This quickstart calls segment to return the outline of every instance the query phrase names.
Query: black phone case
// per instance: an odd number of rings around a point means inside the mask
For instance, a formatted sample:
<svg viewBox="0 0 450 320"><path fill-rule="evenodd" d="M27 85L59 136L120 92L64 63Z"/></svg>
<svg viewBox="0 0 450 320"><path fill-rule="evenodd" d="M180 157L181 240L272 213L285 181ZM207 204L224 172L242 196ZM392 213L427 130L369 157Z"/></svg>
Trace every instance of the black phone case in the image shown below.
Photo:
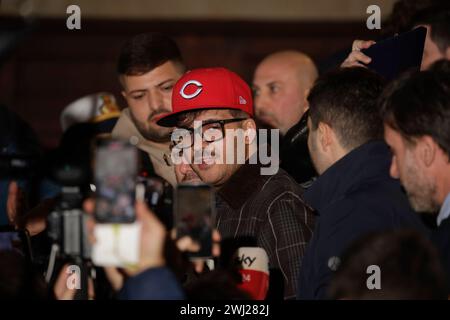
<svg viewBox="0 0 450 320"><path fill-rule="evenodd" d="M180 238L184 236L189 236L195 241L199 242L200 246L200 250L197 252L190 252L185 254L192 258L208 258L212 256L212 233L215 223L215 198L213 192L211 196L210 202L211 200L210 221L210 225L204 224L191 229L180 228L183 217L181 211L182 211L183 203L180 203L178 195L180 191L177 189L176 193L175 202L175 217L177 233L177 238ZM205 187L205 185L197 186L193 185L192 188L198 188ZM177 187L179 188L189 188L189 186L183 185ZM209 185L208 188L211 188Z"/></svg>
<svg viewBox="0 0 450 320"><path fill-rule="evenodd" d="M425 39L427 31L426 27L418 27L418 28L384 40L372 45L371 48L360 50L366 55L373 59L367 66L372 70L383 76L386 80L390 80L396 77L403 72L413 68L417 70L420 68L423 52Z"/></svg>

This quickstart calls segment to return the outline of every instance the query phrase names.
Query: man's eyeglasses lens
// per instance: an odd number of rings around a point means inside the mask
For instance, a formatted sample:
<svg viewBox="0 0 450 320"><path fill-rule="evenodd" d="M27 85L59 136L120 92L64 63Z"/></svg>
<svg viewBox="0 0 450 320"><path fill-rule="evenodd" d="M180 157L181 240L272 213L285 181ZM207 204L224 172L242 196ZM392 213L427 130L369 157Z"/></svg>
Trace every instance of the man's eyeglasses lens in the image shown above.
<svg viewBox="0 0 450 320"><path fill-rule="evenodd" d="M246 118L237 118L235 119L218 120L216 121L206 122L202 124L202 141L206 142L211 143L218 141L224 138L225 130L224 125L228 123L241 121ZM171 144L171 150L175 147L178 149L182 149L189 148L193 145L194 141L194 135L198 134L196 130L192 128L178 128L173 131L172 135Z"/></svg>

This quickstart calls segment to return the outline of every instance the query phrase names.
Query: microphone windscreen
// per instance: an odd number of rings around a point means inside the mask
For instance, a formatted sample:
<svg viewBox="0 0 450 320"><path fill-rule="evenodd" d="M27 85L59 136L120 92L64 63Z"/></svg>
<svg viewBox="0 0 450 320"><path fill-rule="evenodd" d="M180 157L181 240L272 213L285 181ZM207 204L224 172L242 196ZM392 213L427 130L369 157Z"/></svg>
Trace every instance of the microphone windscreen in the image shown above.
<svg viewBox="0 0 450 320"><path fill-rule="evenodd" d="M269 283L269 263L267 254L265 250L259 247L242 247L237 249L234 257L238 270L242 277L242 282L237 286L241 289L249 294L254 300L264 300L268 291Z"/></svg>

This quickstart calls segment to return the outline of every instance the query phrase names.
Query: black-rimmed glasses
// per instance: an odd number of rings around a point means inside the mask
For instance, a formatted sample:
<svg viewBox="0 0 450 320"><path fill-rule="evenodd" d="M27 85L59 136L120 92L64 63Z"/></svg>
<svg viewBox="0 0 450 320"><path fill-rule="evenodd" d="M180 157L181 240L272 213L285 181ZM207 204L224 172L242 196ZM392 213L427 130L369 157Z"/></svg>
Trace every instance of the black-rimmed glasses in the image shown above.
<svg viewBox="0 0 450 320"><path fill-rule="evenodd" d="M221 140L225 137L225 125L229 123L238 122L247 119L245 118L231 118L233 119L216 120L212 120L202 121L201 126L201 135L202 141L209 143L215 142ZM200 134L200 128L181 127L177 127L172 133L171 138L171 144L170 148L172 149L175 147L179 149L183 149L192 147L194 143L194 138L195 134Z"/></svg>

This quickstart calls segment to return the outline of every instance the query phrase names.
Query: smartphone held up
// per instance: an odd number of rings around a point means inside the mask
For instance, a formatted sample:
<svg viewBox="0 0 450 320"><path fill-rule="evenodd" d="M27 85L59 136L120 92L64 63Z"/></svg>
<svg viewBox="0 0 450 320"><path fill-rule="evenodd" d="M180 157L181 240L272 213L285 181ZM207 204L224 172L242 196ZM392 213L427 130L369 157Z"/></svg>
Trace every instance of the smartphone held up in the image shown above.
<svg viewBox="0 0 450 320"><path fill-rule="evenodd" d="M162 178L150 176L143 177L139 174L140 170L139 151L135 146L123 141L112 139L107 140L99 140L96 144L94 163L95 203L95 215L96 223L94 234L96 241L92 249L92 259L95 265L102 266L129 267L137 264L139 259L141 231L141 224L136 220L135 201L145 201L155 213L168 230L174 225L178 240L188 235L198 246L199 250L188 254L191 259L209 259L212 255L212 231L215 225L215 196L212 186L202 183L181 183L175 189L174 204L172 208L172 187L168 188L167 183Z"/></svg>
<svg viewBox="0 0 450 320"><path fill-rule="evenodd" d="M212 255L212 232L215 221L215 198L213 189L210 185L201 183L184 183L178 185L176 190L175 205L175 215L176 233L178 239L188 236L200 246L200 251L189 253L190 258L210 258Z"/></svg>
<svg viewBox="0 0 450 320"><path fill-rule="evenodd" d="M133 223L135 220L134 203L138 165L137 150L135 146L119 140L105 139L100 139L97 143L95 155L95 173L96 199L95 217L98 222L103 223Z"/></svg>
<svg viewBox="0 0 450 320"><path fill-rule="evenodd" d="M136 147L126 142L113 139L102 139L97 141L96 146L94 164L94 177L96 189L95 204L95 218L97 222L94 232L96 241L92 249L92 261L99 266L129 267L138 264L140 244L140 224L136 220L135 210L136 186L138 167L138 155Z"/></svg>

